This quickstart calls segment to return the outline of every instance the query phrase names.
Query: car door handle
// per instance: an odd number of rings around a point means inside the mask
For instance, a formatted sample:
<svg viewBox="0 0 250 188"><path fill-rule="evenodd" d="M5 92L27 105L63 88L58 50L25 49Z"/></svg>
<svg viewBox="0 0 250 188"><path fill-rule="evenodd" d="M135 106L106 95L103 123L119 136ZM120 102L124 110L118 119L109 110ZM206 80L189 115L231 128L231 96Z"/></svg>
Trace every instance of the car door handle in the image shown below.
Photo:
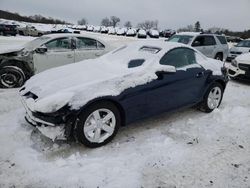
<svg viewBox="0 0 250 188"><path fill-rule="evenodd" d="M200 72L196 74L196 78L199 78L204 76L204 72Z"/></svg>
<svg viewBox="0 0 250 188"><path fill-rule="evenodd" d="M69 54L66 56L69 58L73 58L73 55Z"/></svg>

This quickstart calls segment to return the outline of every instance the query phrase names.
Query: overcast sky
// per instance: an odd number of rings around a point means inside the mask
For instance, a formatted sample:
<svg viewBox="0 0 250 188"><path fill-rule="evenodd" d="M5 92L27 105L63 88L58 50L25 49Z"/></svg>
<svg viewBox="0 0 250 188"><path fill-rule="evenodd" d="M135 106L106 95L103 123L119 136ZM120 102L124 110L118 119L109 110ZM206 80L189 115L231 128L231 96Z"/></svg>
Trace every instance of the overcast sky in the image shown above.
<svg viewBox="0 0 250 188"><path fill-rule="evenodd" d="M159 25L161 29L166 28L176 29L190 24L194 24L197 20L201 22L201 26L206 29L206 28L215 26L232 29L233 30L241 30L250 29L250 0L67 0L69 1L61 0L0 0L0 9L12 11L20 13L22 15L29 15L40 14L44 16L58 18L72 23L76 23L82 17L86 18L90 24L100 24L101 19L105 17L114 15L120 17L121 21L120 25L123 25L124 21L130 20L135 27L139 21L140 22L146 20L159 20Z"/></svg>

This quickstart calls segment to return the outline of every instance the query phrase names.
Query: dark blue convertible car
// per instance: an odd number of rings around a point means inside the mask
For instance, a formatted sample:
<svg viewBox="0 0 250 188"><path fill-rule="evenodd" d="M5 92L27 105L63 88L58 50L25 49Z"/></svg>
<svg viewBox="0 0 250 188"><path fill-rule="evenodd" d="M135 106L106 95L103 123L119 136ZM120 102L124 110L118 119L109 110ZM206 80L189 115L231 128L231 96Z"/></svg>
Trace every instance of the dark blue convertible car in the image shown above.
<svg viewBox="0 0 250 188"><path fill-rule="evenodd" d="M228 79L227 72L223 66L222 62L207 58L199 52L188 46L176 43L155 41L156 42L135 42L115 50L97 59L89 60L48 70L32 77L21 89L20 92L24 106L26 110L26 120L31 124L35 126L46 136L52 139L68 139L73 138L89 147L98 147L110 142L117 132L119 127L127 124L165 112L170 112L185 107L197 106L201 110L205 112L211 112L220 105Z"/></svg>

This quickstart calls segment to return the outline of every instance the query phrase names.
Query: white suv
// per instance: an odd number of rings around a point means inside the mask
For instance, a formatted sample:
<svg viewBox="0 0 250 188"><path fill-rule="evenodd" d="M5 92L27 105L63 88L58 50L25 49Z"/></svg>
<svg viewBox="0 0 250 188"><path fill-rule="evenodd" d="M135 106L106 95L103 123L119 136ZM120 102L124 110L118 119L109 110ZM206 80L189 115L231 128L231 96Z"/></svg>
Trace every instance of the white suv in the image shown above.
<svg viewBox="0 0 250 188"><path fill-rule="evenodd" d="M195 32L183 32L172 36L168 41L175 42L183 43L191 46L195 48L201 52L205 55L210 58L214 58L222 61L226 59L229 51L229 48L227 42L226 37L222 35L210 34L206 34Z"/></svg>
<svg viewBox="0 0 250 188"><path fill-rule="evenodd" d="M227 62L228 60L229 62L236 58L238 56L242 54L250 52L250 39L245 39L247 40L240 41L238 44L231 48L227 58Z"/></svg>

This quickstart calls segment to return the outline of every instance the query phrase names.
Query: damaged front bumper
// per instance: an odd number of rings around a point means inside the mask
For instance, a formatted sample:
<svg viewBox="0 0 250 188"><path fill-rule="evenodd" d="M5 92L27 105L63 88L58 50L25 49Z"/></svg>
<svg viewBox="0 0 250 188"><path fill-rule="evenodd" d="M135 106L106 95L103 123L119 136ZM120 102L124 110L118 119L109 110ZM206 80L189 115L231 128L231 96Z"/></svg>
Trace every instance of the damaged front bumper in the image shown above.
<svg viewBox="0 0 250 188"><path fill-rule="evenodd" d="M25 120L30 124L35 127L44 135L49 138L53 140L70 140L74 137L72 137L72 133L74 122L74 116L69 116L69 112L57 112L48 114L32 111L32 105L31 103L32 99L28 99L24 96L21 96L21 100L24 107L26 111Z"/></svg>
<svg viewBox="0 0 250 188"><path fill-rule="evenodd" d="M231 65L227 68L229 69L228 72L230 77L233 78L241 80L250 81L250 65L242 64L238 64L237 66Z"/></svg>

